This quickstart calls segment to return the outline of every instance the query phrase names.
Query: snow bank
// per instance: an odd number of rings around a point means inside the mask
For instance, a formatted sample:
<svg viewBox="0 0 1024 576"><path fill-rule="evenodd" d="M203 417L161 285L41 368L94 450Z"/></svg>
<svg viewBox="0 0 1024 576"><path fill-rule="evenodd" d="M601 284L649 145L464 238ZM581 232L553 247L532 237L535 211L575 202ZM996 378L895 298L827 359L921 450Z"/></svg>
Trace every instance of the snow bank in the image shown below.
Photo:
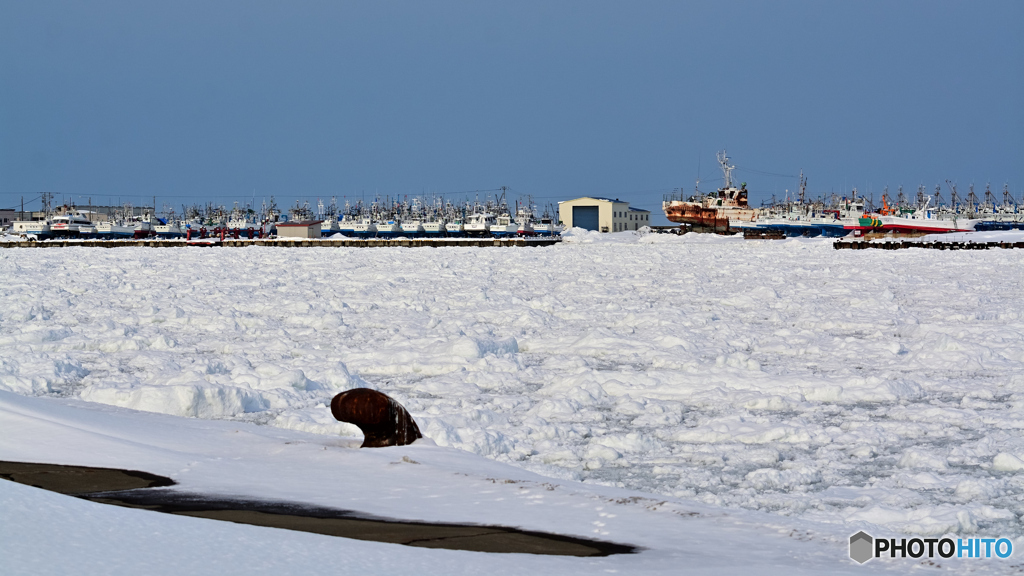
<svg viewBox="0 0 1024 576"><path fill-rule="evenodd" d="M423 439L409 446L359 451L359 440L284 430L237 421L204 421L122 409L70 399L30 398L0 391L0 459L140 469L172 478L178 490L215 496L290 502L351 511L367 516L433 522L503 526L635 545L639 553L583 558L534 554L494 554L403 546L158 513L101 504L0 480L0 555L5 574L124 574L218 576L225 574L443 574L674 574L682 564L694 574L741 574L756 564L764 575L876 573L887 570L883 562L860 568L845 561L847 533L842 527L795 521L782 529L771 514L749 511L728 511L617 488L556 480ZM627 434L619 445L628 452L644 442Z"/></svg>

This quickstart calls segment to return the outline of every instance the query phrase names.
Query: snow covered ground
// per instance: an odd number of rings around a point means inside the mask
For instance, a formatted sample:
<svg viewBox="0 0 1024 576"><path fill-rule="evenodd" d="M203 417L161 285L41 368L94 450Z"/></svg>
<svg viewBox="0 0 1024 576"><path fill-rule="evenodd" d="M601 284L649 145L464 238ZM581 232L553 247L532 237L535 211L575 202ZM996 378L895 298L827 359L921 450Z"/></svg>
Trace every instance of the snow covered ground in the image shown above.
<svg viewBox="0 0 1024 576"><path fill-rule="evenodd" d="M325 404L338 390L367 385L397 397L437 445L466 451L577 487L571 480L604 485L593 490L635 490L680 506L703 505L792 527L817 526L842 556L845 536L860 529L896 535L1010 536L1024 546L1024 293L1024 252L838 251L822 240L753 241L713 237L576 233L558 247L516 249L278 249L0 249L0 391L67 398L179 416L263 425L330 442L359 432L333 420ZM0 441L0 458L9 458L21 445L6 435ZM97 460L64 463L111 465Z"/></svg>
<svg viewBox="0 0 1024 576"><path fill-rule="evenodd" d="M622 489L556 481L472 454L427 443L398 448L358 450L359 441L244 423L201 420L142 413L74 400L24 397L0 391L0 419L5 431L0 452L4 458L138 468L174 478L183 490L209 494L301 502L400 519L514 526L643 546L640 553L591 558L478 553L407 547L168 515L89 502L0 480L0 571L6 575L135 574L159 575L290 574L589 574L600 573L645 574L695 573L702 574L747 573L752 565L764 574L865 573L844 557L846 533L817 529L809 523L779 522L769 515L672 501ZM899 568L899 560L867 564L868 574Z"/></svg>

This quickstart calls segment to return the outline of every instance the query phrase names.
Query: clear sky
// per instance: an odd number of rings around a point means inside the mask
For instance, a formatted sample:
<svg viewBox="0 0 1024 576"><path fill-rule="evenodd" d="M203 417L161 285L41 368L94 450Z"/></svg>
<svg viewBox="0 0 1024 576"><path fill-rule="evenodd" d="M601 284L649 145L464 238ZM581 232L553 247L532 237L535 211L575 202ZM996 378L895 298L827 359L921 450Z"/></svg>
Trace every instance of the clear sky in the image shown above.
<svg viewBox="0 0 1024 576"><path fill-rule="evenodd" d="M543 204L585 195L615 196L659 214L662 195L678 187L692 191L699 167L704 191L720 184L714 153L726 148L756 202L796 189L795 175L804 170L811 195L857 189L879 195L884 185L933 188L947 179L1000 191L1006 182L1019 200L1024 188L1024 2L873 1L733 2L508 2L176 1L171 2L0 0L0 206L17 206L47 190L74 202L172 204L248 202L275 195L280 205L293 200L460 193L506 186Z"/></svg>

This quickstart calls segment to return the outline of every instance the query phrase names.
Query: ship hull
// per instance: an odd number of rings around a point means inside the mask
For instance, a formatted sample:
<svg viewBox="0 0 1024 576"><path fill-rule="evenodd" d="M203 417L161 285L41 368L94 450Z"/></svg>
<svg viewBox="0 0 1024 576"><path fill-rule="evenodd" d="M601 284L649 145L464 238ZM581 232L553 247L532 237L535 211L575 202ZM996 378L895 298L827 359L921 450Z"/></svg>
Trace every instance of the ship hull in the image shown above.
<svg viewBox="0 0 1024 576"><path fill-rule="evenodd" d="M975 231L977 220L962 219L952 220L925 218L911 218L888 216L869 216L860 219L859 226L847 226L847 229L866 231L876 231L907 233L926 233L931 234L957 232L968 232Z"/></svg>
<svg viewBox="0 0 1024 576"><path fill-rule="evenodd" d="M757 217L754 209L739 207L705 207L695 202L687 202L673 201L662 206L667 219L672 222L690 226L696 231L703 231L725 233L738 231L736 227L730 227L730 219L736 222L751 222Z"/></svg>

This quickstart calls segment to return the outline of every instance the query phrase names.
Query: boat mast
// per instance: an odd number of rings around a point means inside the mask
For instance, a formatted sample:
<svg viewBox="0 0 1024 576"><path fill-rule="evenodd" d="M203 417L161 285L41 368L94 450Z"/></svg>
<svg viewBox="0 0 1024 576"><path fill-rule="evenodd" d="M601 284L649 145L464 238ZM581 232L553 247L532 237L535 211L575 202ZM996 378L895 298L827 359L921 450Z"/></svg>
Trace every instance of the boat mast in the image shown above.
<svg viewBox="0 0 1024 576"><path fill-rule="evenodd" d="M718 152L717 157L722 169L725 181L724 188L728 189L732 187L731 172L736 167L728 165L729 160L725 150Z"/></svg>
<svg viewBox="0 0 1024 576"><path fill-rule="evenodd" d="M956 189L956 185L947 179L946 182L951 190L951 204L954 211L957 211L960 200Z"/></svg>

